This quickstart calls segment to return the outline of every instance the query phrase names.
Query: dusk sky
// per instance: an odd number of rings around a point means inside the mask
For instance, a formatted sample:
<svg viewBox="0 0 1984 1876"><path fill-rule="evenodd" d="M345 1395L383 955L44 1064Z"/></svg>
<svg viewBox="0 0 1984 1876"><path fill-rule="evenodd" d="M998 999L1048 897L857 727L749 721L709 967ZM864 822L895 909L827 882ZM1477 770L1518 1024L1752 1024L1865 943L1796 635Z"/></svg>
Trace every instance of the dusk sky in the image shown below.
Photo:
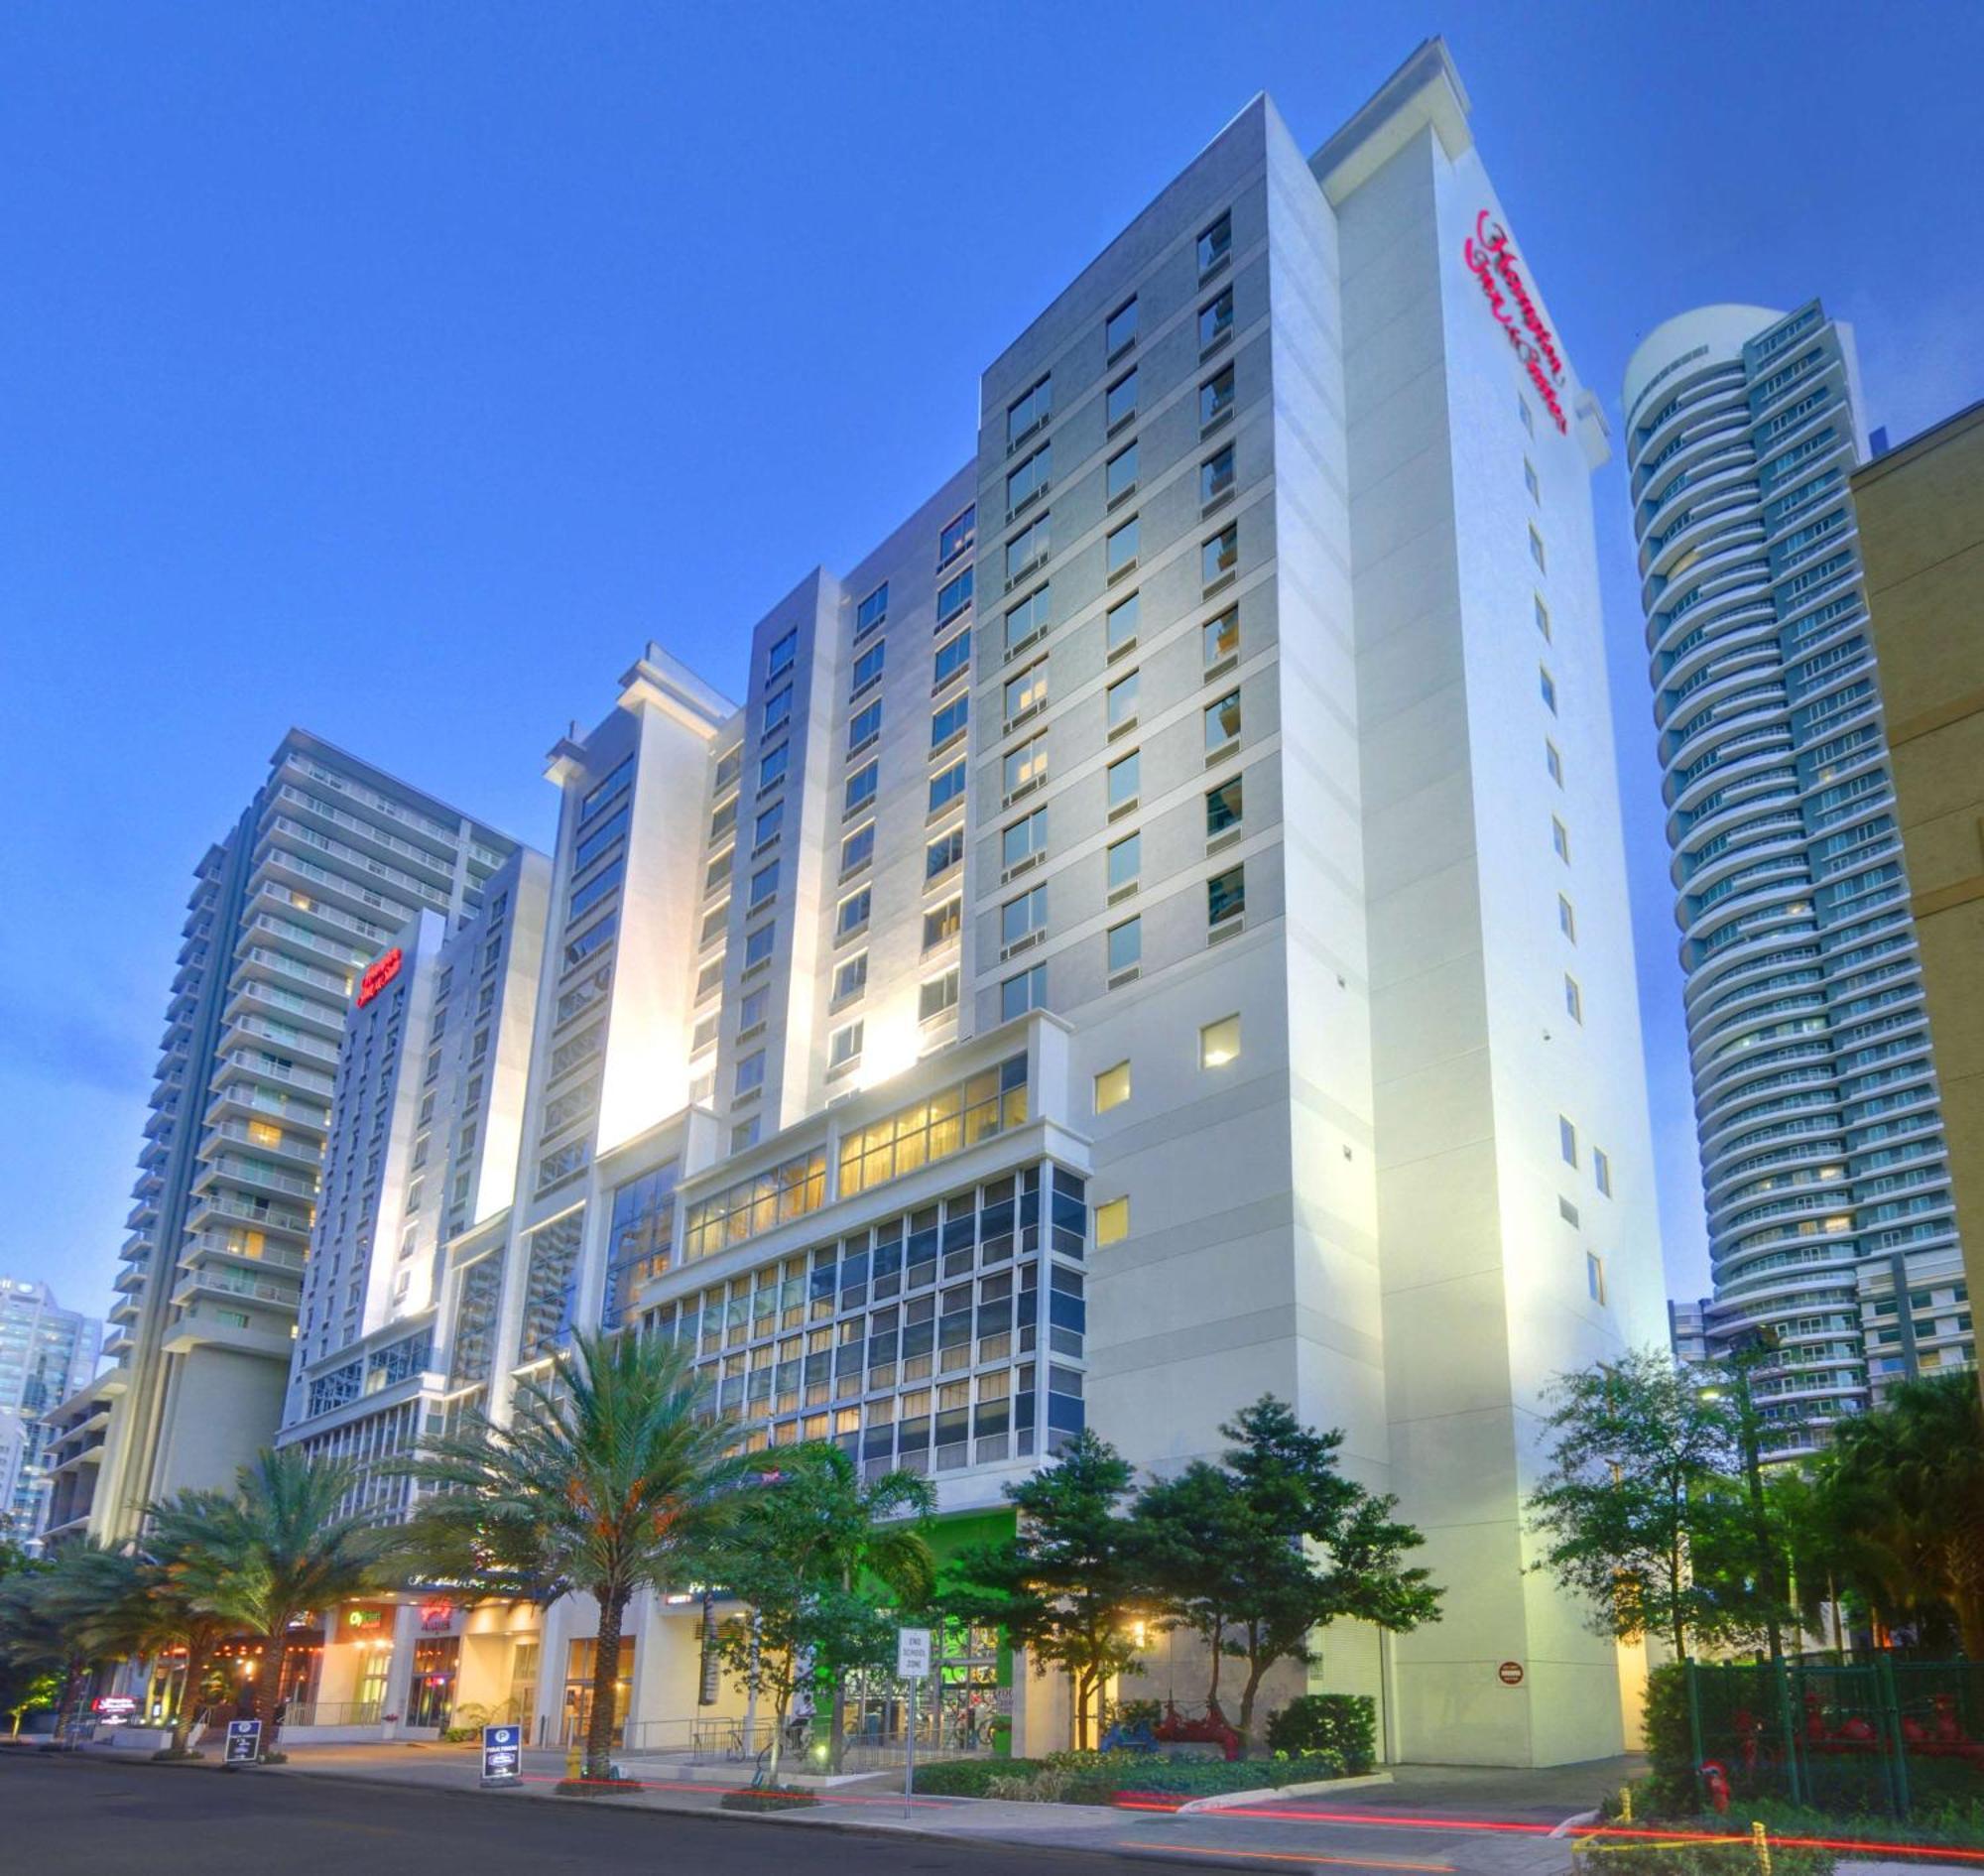
<svg viewBox="0 0 1984 1876"><path fill-rule="evenodd" d="M651 636L734 694L751 623L814 564L847 567L969 457L980 370L1259 89L1313 149L1431 32L1445 33L1474 106L1473 131L1577 371L1618 421L1619 373L1638 338L1670 313L1723 299L1792 309L1815 295L1856 325L1870 422L1902 438L1984 395L1984 261L1973 124L1984 7L1916 5L13 5L0 14L0 151L8 281L0 297L0 753L8 795L0 990L0 1274L49 1280L70 1307L107 1307L192 864L246 803L284 729L296 722L531 841L549 843L555 811L541 756L571 718L595 722ZM1624 481L1616 456L1594 483L1671 1285L1692 1297L1707 1281L1670 889Z"/></svg>

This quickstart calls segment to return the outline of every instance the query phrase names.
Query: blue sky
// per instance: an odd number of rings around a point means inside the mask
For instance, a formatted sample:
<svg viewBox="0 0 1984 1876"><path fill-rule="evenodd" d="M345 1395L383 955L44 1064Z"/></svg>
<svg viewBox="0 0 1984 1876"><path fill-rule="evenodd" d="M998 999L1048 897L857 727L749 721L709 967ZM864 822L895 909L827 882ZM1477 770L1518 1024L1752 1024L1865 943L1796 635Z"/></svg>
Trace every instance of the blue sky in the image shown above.
<svg viewBox="0 0 1984 1876"><path fill-rule="evenodd" d="M1312 148L1431 30L1446 33L1474 102L1474 131L1579 372L1616 412L1619 371L1638 337L1668 313L1714 299L1795 306L1815 293L1857 324L1872 421L1903 437L1984 394L1973 83L1984 59L1984 7L1917 5L1450 5L1434 13L1330 5L667 6L659 4L104 4L0 14L0 204L9 261L0 316L0 776L12 806L0 854L0 1272L49 1279L72 1305L106 1304L191 863L245 801L283 729L299 721L528 838L549 838L553 802L538 765L568 717L595 720L643 640L658 636L720 685L740 684L744 629L814 563L847 565L969 454L979 368L1261 87ZM1623 484L1615 463L1596 484L1671 1279L1686 1295L1706 1282L1671 912Z"/></svg>

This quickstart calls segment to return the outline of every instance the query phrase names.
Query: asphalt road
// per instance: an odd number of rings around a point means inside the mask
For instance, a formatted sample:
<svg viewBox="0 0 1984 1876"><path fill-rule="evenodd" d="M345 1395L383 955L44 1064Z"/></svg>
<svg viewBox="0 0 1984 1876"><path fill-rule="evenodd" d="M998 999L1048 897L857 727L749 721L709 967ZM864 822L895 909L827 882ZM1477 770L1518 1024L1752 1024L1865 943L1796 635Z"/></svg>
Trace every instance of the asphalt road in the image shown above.
<svg viewBox="0 0 1984 1876"><path fill-rule="evenodd" d="M1027 1876L1143 1876L1178 1867L1178 1859L1111 1858L1031 1845L972 1844L830 1830L800 1836L792 1827L745 1818L637 1812L420 1790L401 1791L329 1780L119 1764L23 1752L0 1752L0 1876L102 1876L106 1870L157 1876L438 1876L461 1870L483 1876L543 1876L666 1869L707 1876L753 1876L803 1862L809 1876L845 1871L863 1876L991 1876L1024 1868Z"/></svg>

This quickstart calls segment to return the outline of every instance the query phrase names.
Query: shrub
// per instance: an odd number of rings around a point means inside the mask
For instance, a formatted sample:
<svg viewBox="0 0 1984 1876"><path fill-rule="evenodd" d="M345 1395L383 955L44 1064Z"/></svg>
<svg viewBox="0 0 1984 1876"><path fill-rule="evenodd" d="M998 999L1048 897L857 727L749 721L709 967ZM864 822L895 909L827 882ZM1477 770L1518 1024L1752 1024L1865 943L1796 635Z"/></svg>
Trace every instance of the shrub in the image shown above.
<svg viewBox="0 0 1984 1876"><path fill-rule="evenodd" d="M1019 1759L962 1759L951 1761L934 1761L915 1767L914 1788L917 1793L935 1796L984 1797L1013 1794L995 1794L989 1788L994 1781L1022 1781L1042 1768L1042 1761Z"/></svg>
<svg viewBox="0 0 1984 1876"><path fill-rule="evenodd" d="M814 1794L802 1788L764 1786L738 1790L726 1793L719 1799L719 1809L753 1813L777 1812L813 1806L818 1802Z"/></svg>
<svg viewBox="0 0 1984 1876"><path fill-rule="evenodd" d="M1748 1841L1713 1843L1656 1843L1604 1846L1603 1855L1596 1856L1574 1851L1573 1867L1588 1876L1602 1870L1606 1876L1757 1876L1758 1860L1753 1846ZM1832 1876L1835 1861L1830 1851L1784 1848L1774 1843L1771 1847L1772 1876Z"/></svg>
<svg viewBox="0 0 1984 1876"><path fill-rule="evenodd" d="M1644 1730L1651 1771L1644 1790L1648 1807L1655 1815L1674 1817L1691 1814L1700 1808L1684 1664L1669 1663L1654 1669L1648 1677L1644 1710Z"/></svg>
<svg viewBox="0 0 1984 1876"><path fill-rule="evenodd" d="M1269 1718L1266 1737L1271 1750L1293 1756L1317 1753L1330 1754L1340 1761L1345 1775L1358 1776L1369 1771L1376 1758L1376 1704L1370 1696L1343 1694L1311 1694L1298 1697Z"/></svg>

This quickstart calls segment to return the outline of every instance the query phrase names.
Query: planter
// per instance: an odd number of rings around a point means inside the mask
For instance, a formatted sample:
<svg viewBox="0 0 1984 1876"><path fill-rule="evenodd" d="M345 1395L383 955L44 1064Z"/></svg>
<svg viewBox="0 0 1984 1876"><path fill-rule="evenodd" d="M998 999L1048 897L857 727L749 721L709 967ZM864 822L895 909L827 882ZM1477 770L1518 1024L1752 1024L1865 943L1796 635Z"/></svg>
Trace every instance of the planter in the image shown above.
<svg viewBox="0 0 1984 1876"><path fill-rule="evenodd" d="M554 1790L557 1795L568 1797L591 1798L611 1797L624 1794L637 1794L646 1789L640 1781L622 1778L595 1779L573 1778L558 1781Z"/></svg>
<svg viewBox="0 0 1984 1876"><path fill-rule="evenodd" d="M811 1792L794 1788L750 1788L724 1794L719 1801L719 1808L731 1811L754 1813L780 1812L815 1806L818 1801Z"/></svg>

